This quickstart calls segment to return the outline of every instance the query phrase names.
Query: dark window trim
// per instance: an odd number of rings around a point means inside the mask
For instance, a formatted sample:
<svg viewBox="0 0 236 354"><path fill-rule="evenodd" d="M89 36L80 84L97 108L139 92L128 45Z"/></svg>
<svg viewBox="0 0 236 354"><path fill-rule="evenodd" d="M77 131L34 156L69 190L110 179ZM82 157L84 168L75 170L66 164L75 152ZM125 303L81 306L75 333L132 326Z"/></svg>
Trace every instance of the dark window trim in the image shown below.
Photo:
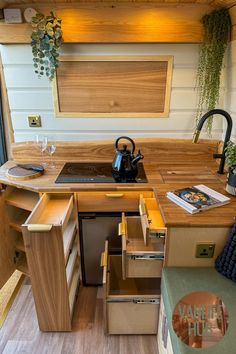
<svg viewBox="0 0 236 354"><path fill-rule="evenodd" d="M0 165L2 165L8 160L7 153L6 144L5 135L4 122L3 118L2 101L2 97L1 86L0 88Z"/></svg>

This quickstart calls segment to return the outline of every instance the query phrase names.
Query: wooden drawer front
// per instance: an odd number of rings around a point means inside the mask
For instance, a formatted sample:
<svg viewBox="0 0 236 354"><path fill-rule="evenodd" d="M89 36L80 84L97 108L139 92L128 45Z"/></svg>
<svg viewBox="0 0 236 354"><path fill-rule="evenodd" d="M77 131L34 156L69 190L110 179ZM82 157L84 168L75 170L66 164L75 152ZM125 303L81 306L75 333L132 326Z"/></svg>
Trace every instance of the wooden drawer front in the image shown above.
<svg viewBox="0 0 236 354"><path fill-rule="evenodd" d="M151 278L141 278L135 279L130 278L125 280L122 279L122 261L121 256L108 256L107 260L107 248L102 256L104 267L104 271L106 275L104 273L104 302L106 330L108 334L153 334L157 333L158 318L159 314L160 292L160 277L155 281Z"/></svg>
<svg viewBox="0 0 236 354"><path fill-rule="evenodd" d="M51 230L53 225L62 227L62 232L64 232L70 218L73 208L73 194L49 193L45 193L40 199L33 210L29 217L26 221L24 225L28 227L28 231L35 232L46 232Z"/></svg>
<svg viewBox="0 0 236 354"><path fill-rule="evenodd" d="M144 195L140 195L139 208L141 219L143 234L144 241L145 245L147 245L151 242L159 242L159 238L164 240L167 232L167 230L164 224L160 210L158 206L155 198L145 198Z"/></svg>
<svg viewBox="0 0 236 354"><path fill-rule="evenodd" d="M144 255L131 255L127 257L126 262L126 277L147 277L151 278L152 277L156 278L157 277L161 277L161 274L163 266L163 260L164 256L160 256L160 258L154 254L148 255L142 254Z"/></svg>
<svg viewBox="0 0 236 354"><path fill-rule="evenodd" d="M127 300L126 298L122 299L119 298L110 300L107 301L107 310L108 332L110 334L156 334L157 330L159 311L159 298L147 298L144 297L136 299L137 298Z"/></svg>
<svg viewBox="0 0 236 354"><path fill-rule="evenodd" d="M100 212L107 211L124 211L122 210L131 211L138 211L139 205L139 198L141 193L147 197L151 197L154 193L150 191L141 192L135 191L120 191L118 192L108 191L106 192L81 192L77 193L78 201L78 212L102 211Z"/></svg>
<svg viewBox="0 0 236 354"><path fill-rule="evenodd" d="M152 278L156 278L161 276L162 269L163 265L164 255L164 247L163 240L159 238L158 242L152 243L145 245L144 243L141 224L141 219L137 216L127 217L122 213L122 222L119 226L119 233L122 237L122 271L123 279L135 277L140 278L145 277Z"/></svg>

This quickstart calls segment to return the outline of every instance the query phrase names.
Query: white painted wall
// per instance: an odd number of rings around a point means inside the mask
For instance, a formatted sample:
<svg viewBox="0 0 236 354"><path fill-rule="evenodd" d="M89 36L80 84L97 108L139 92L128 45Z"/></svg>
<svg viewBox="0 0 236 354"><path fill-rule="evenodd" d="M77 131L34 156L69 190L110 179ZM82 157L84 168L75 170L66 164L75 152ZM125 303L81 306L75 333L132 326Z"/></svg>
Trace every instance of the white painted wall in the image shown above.
<svg viewBox="0 0 236 354"><path fill-rule="evenodd" d="M236 143L236 41L233 41L229 47L228 63L227 68L227 81L226 100L225 107L231 116L233 120L233 125L232 138Z"/></svg>
<svg viewBox="0 0 236 354"><path fill-rule="evenodd" d="M195 123L196 96L195 85L196 68L198 59L198 45L190 44L116 44L102 45L85 44L81 45L63 45L62 54L97 55L174 55L174 67L169 118L142 118L138 119L132 118L128 119L110 118L55 118L53 108L52 88L46 79L38 79L33 70L31 49L29 45L2 45L0 48L8 93L10 107L15 138L16 141L25 141L34 139L35 134L47 134L50 138L58 140L82 140L113 139L120 135L124 134L135 137L162 137L191 138ZM27 118L28 114L40 114L42 119L42 128L29 128ZM222 120L216 118L212 138L220 138L222 134ZM224 95L223 95L219 107L224 108ZM232 109L236 110L232 103Z"/></svg>

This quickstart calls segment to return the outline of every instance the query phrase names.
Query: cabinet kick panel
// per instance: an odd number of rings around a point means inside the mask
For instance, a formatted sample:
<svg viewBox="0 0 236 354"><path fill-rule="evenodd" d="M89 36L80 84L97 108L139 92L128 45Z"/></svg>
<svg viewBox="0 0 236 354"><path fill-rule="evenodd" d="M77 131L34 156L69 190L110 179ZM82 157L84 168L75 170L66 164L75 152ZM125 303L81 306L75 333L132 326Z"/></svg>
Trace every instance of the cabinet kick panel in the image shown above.
<svg viewBox="0 0 236 354"><path fill-rule="evenodd" d="M128 56L124 57L118 56L113 57L107 56L88 57L70 56L62 56L60 65L57 70L57 74L54 84L54 93L55 113L57 117L147 117L168 117L169 111L173 58L172 56Z"/></svg>

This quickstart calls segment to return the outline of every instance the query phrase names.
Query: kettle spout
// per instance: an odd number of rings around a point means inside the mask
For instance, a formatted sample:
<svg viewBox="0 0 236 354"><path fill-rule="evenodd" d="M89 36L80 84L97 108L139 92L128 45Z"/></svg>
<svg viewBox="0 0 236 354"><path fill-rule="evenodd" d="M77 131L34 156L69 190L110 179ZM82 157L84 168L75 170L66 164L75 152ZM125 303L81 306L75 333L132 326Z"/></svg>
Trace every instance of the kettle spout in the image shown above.
<svg viewBox="0 0 236 354"><path fill-rule="evenodd" d="M133 165L136 165L140 160L144 158L144 157L141 153L139 149L137 156L131 161L132 166Z"/></svg>

